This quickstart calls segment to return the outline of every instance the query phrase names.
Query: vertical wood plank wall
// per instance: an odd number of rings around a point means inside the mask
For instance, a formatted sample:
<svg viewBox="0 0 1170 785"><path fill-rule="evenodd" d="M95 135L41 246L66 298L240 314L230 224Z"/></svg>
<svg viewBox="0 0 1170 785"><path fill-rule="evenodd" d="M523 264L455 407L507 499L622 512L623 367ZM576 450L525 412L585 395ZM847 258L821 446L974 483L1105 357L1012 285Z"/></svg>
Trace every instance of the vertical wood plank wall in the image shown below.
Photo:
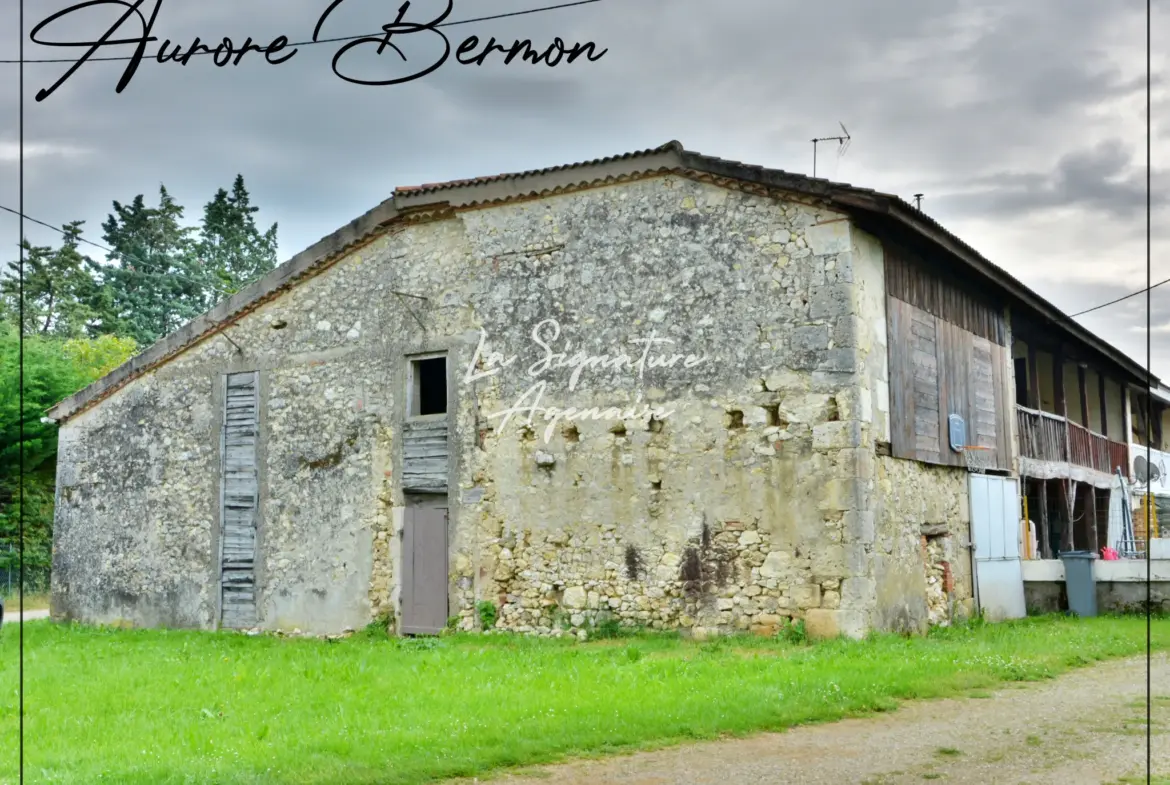
<svg viewBox="0 0 1170 785"><path fill-rule="evenodd" d="M1011 357L1004 314L968 288L933 270L911 253L896 246L884 246L885 257L891 410L891 455L940 465L965 466L964 456L950 449L948 417L953 413L964 417L968 444L994 448L993 468L1011 469L1010 419L1014 412L1008 367Z"/></svg>
<svg viewBox="0 0 1170 785"><path fill-rule="evenodd" d="M228 628L250 628L257 624L255 586L256 531L258 499L257 443L258 433L258 375L254 372L227 375L224 404L221 529L221 626Z"/></svg>

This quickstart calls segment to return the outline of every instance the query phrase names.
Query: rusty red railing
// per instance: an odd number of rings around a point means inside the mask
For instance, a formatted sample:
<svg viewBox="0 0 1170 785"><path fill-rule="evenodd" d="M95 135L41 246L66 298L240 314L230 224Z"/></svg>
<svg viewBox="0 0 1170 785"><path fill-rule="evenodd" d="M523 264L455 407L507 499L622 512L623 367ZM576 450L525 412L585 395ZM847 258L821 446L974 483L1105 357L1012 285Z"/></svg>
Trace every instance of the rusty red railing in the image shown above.
<svg viewBox="0 0 1170 785"><path fill-rule="evenodd" d="M1112 473L1119 466L1128 476L1128 457L1126 445L1109 439L1060 416L1017 405L1017 430L1020 455L1030 459L1055 462L1065 462L1106 473Z"/></svg>

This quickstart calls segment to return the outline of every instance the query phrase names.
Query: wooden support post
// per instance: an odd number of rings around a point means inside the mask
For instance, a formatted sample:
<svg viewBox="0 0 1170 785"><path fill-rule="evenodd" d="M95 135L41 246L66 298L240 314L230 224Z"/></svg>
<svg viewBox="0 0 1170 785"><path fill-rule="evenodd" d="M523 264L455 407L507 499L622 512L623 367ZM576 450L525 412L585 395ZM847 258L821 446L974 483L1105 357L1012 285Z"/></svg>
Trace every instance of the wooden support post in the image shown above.
<svg viewBox="0 0 1170 785"><path fill-rule="evenodd" d="M1048 513L1047 480L1041 478L1038 482L1039 492L1039 529L1041 558L1048 559L1052 558L1050 529Z"/></svg>
<svg viewBox="0 0 1170 785"><path fill-rule="evenodd" d="M1074 513L1076 489L1075 481L1068 479L1058 482L1065 503L1064 506L1067 513L1067 519L1062 529L1061 544L1061 550L1065 552L1074 550L1073 522L1075 518Z"/></svg>
<svg viewBox="0 0 1170 785"><path fill-rule="evenodd" d="M1109 436L1108 411L1107 400L1106 379L1104 373L1098 372L1101 426L1101 434L1107 437Z"/></svg>
<svg viewBox="0 0 1170 785"><path fill-rule="evenodd" d="M1063 434L1062 453L1061 460L1065 462L1071 462L1071 453L1069 441L1069 434L1066 390L1064 382L1064 358L1062 350L1058 348L1054 353L1054 393L1056 413L1066 421L1062 424Z"/></svg>
<svg viewBox="0 0 1170 785"><path fill-rule="evenodd" d="M1089 524L1089 538L1088 547L1091 552L1099 556L1099 543L1097 497L1097 488L1091 484L1087 484L1089 509L1086 512L1086 519Z"/></svg>
<svg viewBox="0 0 1170 785"><path fill-rule="evenodd" d="M1152 400L1150 402L1150 433L1154 439L1151 446L1155 449L1162 449L1162 406L1156 406ZM1150 396L1151 399L1155 397Z"/></svg>
<svg viewBox="0 0 1170 785"><path fill-rule="evenodd" d="M1131 478L1131 466L1134 447L1133 438L1131 390L1127 384L1122 383L1121 387L1123 424L1123 440L1126 445L1126 464L1123 468L1123 475L1127 478Z"/></svg>
<svg viewBox="0 0 1170 785"><path fill-rule="evenodd" d="M1029 399L1028 406L1036 410L1041 410L1037 352L1033 344L1029 343L1027 347L1027 379Z"/></svg>
<svg viewBox="0 0 1170 785"><path fill-rule="evenodd" d="M1053 355L1054 379L1053 378L1054 390L1054 406L1056 414L1067 419L1068 415L1066 393L1064 381L1064 359L1063 352L1058 348Z"/></svg>
<svg viewBox="0 0 1170 785"><path fill-rule="evenodd" d="M1078 374L1078 383L1081 407L1082 425L1087 429L1091 430L1087 393L1086 367L1081 363L1077 368Z"/></svg>

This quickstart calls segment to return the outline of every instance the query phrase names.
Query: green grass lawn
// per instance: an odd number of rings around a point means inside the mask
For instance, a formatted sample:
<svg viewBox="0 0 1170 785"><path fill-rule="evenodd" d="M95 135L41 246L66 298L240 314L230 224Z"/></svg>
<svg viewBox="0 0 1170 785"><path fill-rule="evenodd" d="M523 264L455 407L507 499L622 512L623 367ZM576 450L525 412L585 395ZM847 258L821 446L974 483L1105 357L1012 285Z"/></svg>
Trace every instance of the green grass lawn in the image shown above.
<svg viewBox="0 0 1170 785"><path fill-rule="evenodd" d="M776 639L740 638L698 644L664 636L585 642L472 635L405 641L361 635L339 641L169 631L93 629L37 621L25 623L26 781L32 783L417 783L501 767L728 734L741 734L895 708L899 700L977 693L1004 681L1042 679L1098 659L1144 653L1146 621L1143 617L1080 619L1045 618L943 631L918 639L884 637L866 641L797 645ZM5 625L0 638L0 781L16 782L17 627ZM1170 645L1170 620L1153 622L1155 648Z"/></svg>

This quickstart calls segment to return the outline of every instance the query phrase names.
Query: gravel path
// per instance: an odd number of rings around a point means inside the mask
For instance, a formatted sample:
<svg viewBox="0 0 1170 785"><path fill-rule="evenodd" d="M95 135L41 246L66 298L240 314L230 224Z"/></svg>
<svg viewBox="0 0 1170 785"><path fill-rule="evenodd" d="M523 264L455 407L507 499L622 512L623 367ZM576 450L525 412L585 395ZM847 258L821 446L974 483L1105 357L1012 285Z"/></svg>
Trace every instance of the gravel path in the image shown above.
<svg viewBox="0 0 1170 785"><path fill-rule="evenodd" d="M893 713L741 739L692 744L657 751L529 769L494 778L492 782L514 785L584 785L598 783L621 785L715 785L841 784L890 785L931 781L977 785L1004 783L1035 785L1100 785L1135 776L1132 782L1146 782L1145 657L1077 669L1053 681L1005 687L996 691L972 693L972 697L907 703ZM1159 654L1152 663L1154 774L1170 775L1170 660Z"/></svg>
<svg viewBox="0 0 1170 785"><path fill-rule="evenodd" d="M45 609L41 610L28 610L24 611L23 616L25 621L48 618L50 614L50 610ZM18 622L21 615L19 611L15 609L9 612L6 610L3 617L3 624L14 624Z"/></svg>

